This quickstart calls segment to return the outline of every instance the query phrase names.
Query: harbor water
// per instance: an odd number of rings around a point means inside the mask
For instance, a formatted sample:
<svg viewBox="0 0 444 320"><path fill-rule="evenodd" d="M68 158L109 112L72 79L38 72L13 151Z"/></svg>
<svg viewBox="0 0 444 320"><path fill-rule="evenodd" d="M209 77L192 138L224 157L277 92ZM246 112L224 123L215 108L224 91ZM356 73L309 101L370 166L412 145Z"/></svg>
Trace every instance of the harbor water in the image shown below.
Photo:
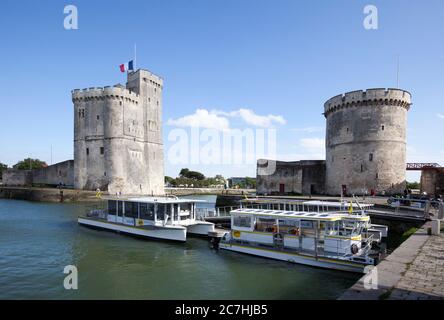
<svg viewBox="0 0 444 320"><path fill-rule="evenodd" d="M359 274L315 268L224 251L211 250L207 239L189 238L185 244L157 241L142 240L105 231L98 231L77 225L77 216L83 214L89 204L42 203L0 199L0 299L335 299L360 278ZM66 276L63 272L66 265L75 265L78 271L78 290L66 290L62 284ZM195 196L208 201L200 206L214 207L215 196Z"/></svg>

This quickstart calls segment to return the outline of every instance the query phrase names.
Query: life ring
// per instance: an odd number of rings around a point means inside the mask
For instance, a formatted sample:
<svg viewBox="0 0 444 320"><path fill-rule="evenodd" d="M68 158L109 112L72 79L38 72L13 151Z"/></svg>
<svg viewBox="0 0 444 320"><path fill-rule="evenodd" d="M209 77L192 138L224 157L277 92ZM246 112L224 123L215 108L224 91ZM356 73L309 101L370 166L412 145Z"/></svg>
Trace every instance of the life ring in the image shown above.
<svg viewBox="0 0 444 320"><path fill-rule="evenodd" d="M277 226L273 225L272 228L272 233L276 233L277 231Z"/></svg>
<svg viewBox="0 0 444 320"><path fill-rule="evenodd" d="M359 251L359 249L357 245L356 244L352 244L351 247L351 253L353 254L357 254Z"/></svg>
<svg viewBox="0 0 444 320"><path fill-rule="evenodd" d="M300 232L298 227L297 227L293 229L292 228L292 233L297 236L298 236Z"/></svg>

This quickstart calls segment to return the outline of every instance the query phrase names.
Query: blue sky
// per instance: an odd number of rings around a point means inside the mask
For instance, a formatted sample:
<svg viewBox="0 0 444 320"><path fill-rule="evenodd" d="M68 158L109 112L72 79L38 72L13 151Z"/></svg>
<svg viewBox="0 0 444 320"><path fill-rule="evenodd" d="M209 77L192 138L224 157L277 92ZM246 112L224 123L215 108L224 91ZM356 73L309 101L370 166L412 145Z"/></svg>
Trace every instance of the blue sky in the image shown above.
<svg viewBox="0 0 444 320"><path fill-rule="evenodd" d="M137 65L164 77L163 108L165 154L172 144L168 139L169 133L200 109L219 124L228 122L229 128L275 128L277 136L277 154L283 159L322 158L325 120L322 115L323 104L328 98L344 92L374 87L396 87L396 59L400 56L400 87L413 93L413 104L408 121L408 161L430 161L444 163L444 144L442 132L444 121L443 89L444 61L443 21L444 1L325 1L267 0L113 1L2 1L0 7L0 24L2 72L0 78L1 115L0 136L0 161L12 165L22 158L30 156L50 162L52 144L53 162L73 158L73 110L70 93L71 89L125 83L125 75L119 72L118 65L133 58L134 43L137 43ZM185 166L199 170L208 175L255 175L255 165L175 165L166 160L166 174L175 176L180 168ZM379 25L378 30L365 30L362 23L365 17L363 9L368 3L378 7ZM65 30L63 8L70 4L76 5L79 12L79 30ZM409 175L409 180L416 179L417 175Z"/></svg>

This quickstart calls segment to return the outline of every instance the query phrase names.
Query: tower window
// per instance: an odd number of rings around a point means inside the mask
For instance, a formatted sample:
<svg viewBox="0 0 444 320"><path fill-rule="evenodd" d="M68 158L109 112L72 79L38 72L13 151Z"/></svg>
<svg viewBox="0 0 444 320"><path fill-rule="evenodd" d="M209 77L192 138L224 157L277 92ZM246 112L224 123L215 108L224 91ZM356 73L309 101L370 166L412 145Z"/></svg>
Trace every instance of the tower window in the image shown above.
<svg viewBox="0 0 444 320"><path fill-rule="evenodd" d="M348 129L347 127L346 132L349 133L349 128Z"/></svg>
<svg viewBox="0 0 444 320"><path fill-rule="evenodd" d="M381 128L382 130L383 132L385 128L385 127L383 124Z"/></svg>
<svg viewBox="0 0 444 320"><path fill-rule="evenodd" d="M104 153L104 147L100 147L100 154L103 155Z"/></svg>
<svg viewBox="0 0 444 320"><path fill-rule="evenodd" d="M369 156L369 161L372 162L373 160L373 153L370 153Z"/></svg>
<svg viewBox="0 0 444 320"><path fill-rule="evenodd" d="M100 116L98 114L96 118L97 118L98 121L100 118Z"/></svg>
<svg viewBox="0 0 444 320"><path fill-rule="evenodd" d="M363 165L361 163L361 168L360 169L362 173L363 171Z"/></svg>
<svg viewBox="0 0 444 320"><path fill-rule="evenodd" d="M89 148L86 148L86 155L89 155Z"/></svg>

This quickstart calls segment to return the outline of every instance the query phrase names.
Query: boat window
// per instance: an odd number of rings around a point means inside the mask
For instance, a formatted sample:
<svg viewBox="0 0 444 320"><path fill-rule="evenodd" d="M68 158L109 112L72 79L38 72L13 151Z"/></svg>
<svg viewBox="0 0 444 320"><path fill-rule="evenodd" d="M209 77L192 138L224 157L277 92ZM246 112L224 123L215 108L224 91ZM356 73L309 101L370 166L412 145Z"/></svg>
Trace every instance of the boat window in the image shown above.
<svg viewBox="0 0 444 320"><path fill-rule="evenodd" d="M178 204L172 204L173 209L174 219L175 221L179 221L179 214L178 210L179 212Z"/></svg>
<svg viewBox="0 0 444 320"><path fill-rule="evenodd" d="M249 216L234 216L233 219L233 225L237 227L241 227L250 228L251 226L251 217Z"/></svg>
<svg viewBox="0 0 444 320"><path fill-rule="evenodd" d="M165 216L165 211L166 207L165 204L159 204L161 203L157 204L157 220L164 220Z"/></svg>
<svg viewBox="0 0 444 320"><path fill-rule="evenodd" d="M256 230L260 232L273 232L273 227L277 226L276 225L276 221L275 219L265 218L257 218L256 223Z"/></svg>
<svg viewBox="0 0 444 320"><path fill-rule="evenodd" d="M180 206L180 214L182 217L182 219L186 219L190 218L190 217L192 210L192 204L190 203L181 203Z"/></svg>
<svg viewBox="0 0 444 320"><path fill-rule="evenodd" d="M152 203L140 203L140 208L139 206L140 213L140 217L141 219L150 220L154 220L154 204Z"/></svg>
<svg viewBox="0 0 444 320"><path fill-rule="evenodd" d="M117 201L117 215L119 216L123 216L123 202L121 201Z"/></svg>
<svg viewBox="0 0 444 320"><path fill-rule="evenodd" d="M278 222L279 226L279 232L293 235L298 235L299 233L299 221L297 220L281 220L281 218Z"/></svg>
<svg viewBox="0 0 444 320"><path fill-rule="evenodd" d="M327 222L325 225L325 234L328 235L333 235L337 234L337 223L333 222Z"/></svg>
<svg viewBox="0 0 444 320"><path fill-rule="evenodd" d="M313 221L303 221L305 220L301 221L301 227L305 229L314 229L314 226Z"/></svg>
<svg viewBox="0 0 444 320"><path fill-rule="evenodd" d="M111 200L109 201L108 202L108 214L115 215L116 215L117 211L117 201Z"/></svg>
<svg viewBox="0 0 444 320"><path fill-rule="evenodd" d="M125 202L125 207L124 205L125 210L124 213L126 217L138 218L138 203L132 202Z"/></svg>

